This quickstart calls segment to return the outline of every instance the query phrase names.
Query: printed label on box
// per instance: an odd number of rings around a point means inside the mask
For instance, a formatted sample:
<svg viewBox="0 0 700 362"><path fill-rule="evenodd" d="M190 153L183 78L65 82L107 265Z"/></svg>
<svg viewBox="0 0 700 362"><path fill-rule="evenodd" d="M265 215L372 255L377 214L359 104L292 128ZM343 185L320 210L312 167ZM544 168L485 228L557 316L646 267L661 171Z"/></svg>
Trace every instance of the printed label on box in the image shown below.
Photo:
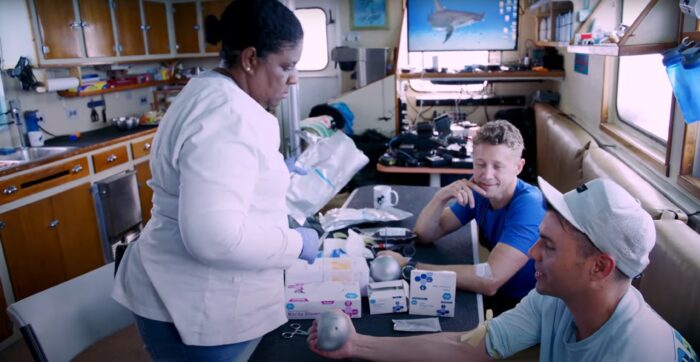
<svg viewBox="0 0 700 362"><path fill-rule="evenodd" d="M412 270L411 274L410 289L410 298L409 313L416 315L425 315L445 317L453 317L455 308L456 284L456 273L452 271L436 271Z"/></svg>
<svg viewBox="0 0 700 362"><path fill-rule="evenodd" d="M341 310L353 318L361 318L361 298L359 290L359 286L357 282L321 282L319 283L313 283L289 285L286 288L286 297L287 301L286 305L287 315L288 319L314 319L322 313L326 311Z"/></svg>
<svg viewBox="0 0 700 362"><path fill-rule="evenodd" d="M408 311L408 284L402 280L396 280L394 281L388 281L384 282L370 283L368 289L368 294L370 314L400 313Z"/></svg>

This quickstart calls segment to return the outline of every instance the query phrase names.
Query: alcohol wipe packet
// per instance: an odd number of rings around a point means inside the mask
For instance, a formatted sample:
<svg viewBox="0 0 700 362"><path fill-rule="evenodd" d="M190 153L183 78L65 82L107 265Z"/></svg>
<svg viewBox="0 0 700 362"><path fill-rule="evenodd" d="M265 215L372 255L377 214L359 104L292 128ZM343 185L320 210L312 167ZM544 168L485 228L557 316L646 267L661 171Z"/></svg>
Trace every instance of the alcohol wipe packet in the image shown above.
<svg viewBox="0 0 700 362"><path fill-rule="evenodd" d="M394 331L411 332L442 332L439 320L436 316L435 318L406 319L392 319Z"/></svg>

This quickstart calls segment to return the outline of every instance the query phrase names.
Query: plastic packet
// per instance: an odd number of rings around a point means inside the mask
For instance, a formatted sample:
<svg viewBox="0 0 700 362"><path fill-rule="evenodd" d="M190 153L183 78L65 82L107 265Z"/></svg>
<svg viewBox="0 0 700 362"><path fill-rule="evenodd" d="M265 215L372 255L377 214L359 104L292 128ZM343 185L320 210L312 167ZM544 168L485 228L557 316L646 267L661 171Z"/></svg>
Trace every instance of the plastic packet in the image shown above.
<svg viewBox="0 0 700 362"><path fill-rule="evenodd" d="M439 320L436 316L432 318L410 319L392 319L394 331L413 332L442 332Z"/></svg>
<svg viewBox="0 0 700 362"><path fill-rule="evenodd" d="M326 214L320 216L319 220L323 229L327 232L344 228L352 225L369 222L383 222L404 220L414 215L409 212L391 207L383 209L365 208L361 209L343 208L330 209Z"/></svg>

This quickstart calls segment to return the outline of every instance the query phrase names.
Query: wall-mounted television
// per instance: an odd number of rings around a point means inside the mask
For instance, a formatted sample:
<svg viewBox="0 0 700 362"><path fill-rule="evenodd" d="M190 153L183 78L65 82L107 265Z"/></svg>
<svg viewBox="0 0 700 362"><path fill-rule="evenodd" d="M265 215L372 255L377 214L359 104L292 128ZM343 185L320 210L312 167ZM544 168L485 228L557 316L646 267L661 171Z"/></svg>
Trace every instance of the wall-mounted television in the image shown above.
<svg viewBox="0 0 700 362"><path fill-rule="evenodd" d="M407 16L408 52L435 51L513 50L517 48L519 8L518 0L407 0Z"/></svg>

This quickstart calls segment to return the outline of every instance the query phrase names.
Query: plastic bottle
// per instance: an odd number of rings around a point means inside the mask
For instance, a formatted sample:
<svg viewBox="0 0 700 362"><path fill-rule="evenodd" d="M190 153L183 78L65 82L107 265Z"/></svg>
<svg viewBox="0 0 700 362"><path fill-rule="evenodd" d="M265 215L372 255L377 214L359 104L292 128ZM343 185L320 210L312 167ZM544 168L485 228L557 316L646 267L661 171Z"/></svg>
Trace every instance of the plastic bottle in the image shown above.
<svg viewBox="0 0 700 362"><path fill-rule="evenodd" d="M691 123L700 121L700 46L696 45L681 52L682 58L681 62L682 68L681 76L686 84L686 92L682 96L683 98L676 96L683 112L686 123Z"/></svg>
<svg viewBox="0 0 700 362"><path fill-rule="evenodd" d="M693 112L690 107L691 103L687 101L691 94L687 80L683 75L682 52L689 47L689 43L682 43L676 47L666 51L662 54L663 58L662 61L665 67L675 96L685 119L688 120L692 119Z"/></svg>

